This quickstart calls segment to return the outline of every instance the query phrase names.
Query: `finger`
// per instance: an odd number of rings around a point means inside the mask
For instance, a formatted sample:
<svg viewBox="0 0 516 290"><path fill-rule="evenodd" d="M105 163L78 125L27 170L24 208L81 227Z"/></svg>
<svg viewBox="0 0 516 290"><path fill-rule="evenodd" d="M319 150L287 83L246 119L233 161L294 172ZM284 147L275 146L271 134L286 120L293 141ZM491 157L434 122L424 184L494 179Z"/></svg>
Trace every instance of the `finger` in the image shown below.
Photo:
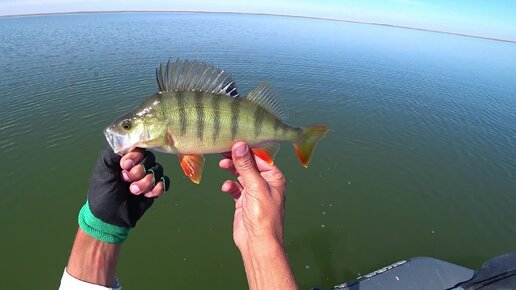
<svg viewBox="0 0 516 290"><path fill-rule="evenodd" d="M170 184L170 180L168 176L163 176L161 179L161 181L164 185L164 192L167 192L169 190Z"/></svg>
<svg viewBox="0 0 516 290"><path fill-rule="evenodd" d="M142 161L145 156L145 150L140 148L136 148L124 155L120 160L120 167L125 170L129 171L130 170L136 165Z"/></svg>
<svg viewBox="0 0 516 290"><path fill-rule="evenodd" d="M233 161L230 159L222 159L219 163L219 167L231 173L236 177L238 177L238 174L235 168Z"/></svg>
<svg viewBox="0 0 516 290"><path fill-rule="evenodd" d="M226 158L219 161L219 167L221 167L223 169L229 169L233 167L234 167L233 162L231 159Z"/></svg>
<svg viewBox="0 0 516 290"><path fill-rule="evenodd" d="M260 172L275 170L273 169L278 167L274 166L276 165L270 164L257 156L254 156L254 160L257 167Z"/></svg>
<svg viewBox="0 0 516 290"><path fill-rule="evenodd" d="M270 183L274 183L278 185L282 185L281 184L285 185L286 182L283 173L276 167L275 167L268 171L262 172L262 175L266 181L267 180Z"/></svg>
<svg viewBox="0 0 516 290"><path fill-rule="evenodd" d="M155 183L160 181L163 176L163 167L158 163L155 164L147 170L147 173L152 173L154 182L153 185L157 184Z"/></svg>
<svg viewBox="0 0 516 290"><path fill-rule="evenodd" d="M140 164L144 166L146 173L147 171L147 170L156 164L156 161L155 156L152 152L148 151L145 151L145 155L143 159L140 162Z"/></svg>
<svg viewBox="0 0 516 290"><path fill-rule="evenodd" d="M136 181L140 179L144 178L150 168L156 165L155 156L152 152L148 151L144 151L144 153L143 157L139 162L141 163L132 167L129 171L125 170L124 169L121 173L122 177L125 181L131 182L129 181Z"/></svg>
<svg viewBox="0 0 516 290"><path fill-rule="evenodd" d="M139 164L135 166L129 171L125 170L123 170L121 174L123 179L128 182L132 182L137 181L143 178L144 178L147 173L145 167L141 164Z"/></svg>
<svg viewBox="0 0 516 290"><path fill-rule="evenodd" d="M144 194L145 197L150 198L156 198L160 196L165 193L164 189L164 185L162 181L161 181L149 192Z"/></svg>
<svg viewBox="0 0 516 290"><path fill-rule="evenodd" d="M255 155L255 162L259 171L261 175L265 180L269 186L275 188L279 192L284 192L286 187L286 180L283 174L275 164L270 164L262 159Z"/></svg>
<svg viewBox="0 0 516 290"><path fill-rule="evenodd" d="M152 191L155 185L154 184L154 178L152 173L148 173L144 178L134 182L132 182L129 188L131 193L135 195L138 195Z"/></svg>
<svg viewBox="0 0 516 290"><path fill-rule="evenodd" d="M246 189L253 193L259 194L266 191L266 185L265 181L261 176L257 168L252 154L247 144L243 142L238 142L232 146L232 157L234 165L241 181Z"/></svg>
<svg viewBox="0 0 516 290"><path fill-rule="evenodd" d="M228 180L224 182L220 190L228 194L236 201L241 195L242 190L242 186L237 182L229 180Z"/></svg>

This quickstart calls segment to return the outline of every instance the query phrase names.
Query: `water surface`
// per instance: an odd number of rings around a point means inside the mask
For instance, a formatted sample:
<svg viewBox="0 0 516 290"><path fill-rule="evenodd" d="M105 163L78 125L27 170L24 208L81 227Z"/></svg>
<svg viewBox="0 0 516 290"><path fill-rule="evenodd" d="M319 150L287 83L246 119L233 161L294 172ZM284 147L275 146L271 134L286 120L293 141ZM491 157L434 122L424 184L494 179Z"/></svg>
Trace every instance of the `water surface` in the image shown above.
<svg viewBox="0 0 516 290"><path fill-rule="evenodd" d="M204 60L227 69L234 77L242 95L266 79L284 100L290 112L290 123L298 125L327 124L332 130L316 150L310 169L301 168L289 143L284 144L276 162L288 179L288 196L286 212L286 246L297 281L304 288L316 285L328 287L398 260L414 256L430 256L475 268L489 257L514 250L516 235L516 86L516 48L514 44L425 32L349 23L268 16L171 13L124 13L0 18L0 177L1 259L1 289L56 289L77 227L76 216L85 199L90 174L99 150L106 145L101 130L117 116L133 107L157 90L153 71L159 63L175 57ZM172 188L142 220L124 245L118 274L125 289L178 288L242 289L247 286L240 257L231 240L233 201L219 191L221 183L231 177L217 168L218 156L208 157L202 185L194 185L184 177L174 155L157 155L172 180Z"/></svg>

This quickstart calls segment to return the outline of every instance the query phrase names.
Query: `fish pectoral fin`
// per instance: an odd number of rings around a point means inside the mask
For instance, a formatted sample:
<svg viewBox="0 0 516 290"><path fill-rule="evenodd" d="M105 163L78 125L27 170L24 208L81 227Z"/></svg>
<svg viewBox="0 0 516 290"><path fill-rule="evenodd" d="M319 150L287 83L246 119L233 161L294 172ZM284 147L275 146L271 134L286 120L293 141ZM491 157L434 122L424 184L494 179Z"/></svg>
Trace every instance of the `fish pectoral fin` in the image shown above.
<svg viewBox="0 0 516 290"><path fill-rule="evenodd" d="M257 148L252 148L253 153L261 159L268 163L268 164L273 165L275 156L279 150L280 146L278 143L270 142L271 143L266 143Z"/></svg>
<svg viewBox="0 0 516 290"><path fill-rule="evenodd" d="M149 147L147 148L160 147L166 144L166 143L163 138L156 138L143 142L143 143Z"/></svg>
<svg viewBox="0 0 516 290"><path fill-rule="evenodd" d="M170 129L167 129L164 135L160 135L156 137L153 139L148 140L144 142L149 148L158 147L169 146L170 148L174 148L174 141L172 133Z"/></svg>
<svg viewBox="0 0 516 290"><path fill-rule="evenodd" d="M174 147L174 143L175 144L172 132L170 128L168 128L166 132L166 141L169 146Z"/></svg>
<svg viewBox="0 0 516 290"><path fill-rule="evenodd" d="M192 154L188 155L178 155L181 166L186 176L189 177L192 182L199 184L201 179L205 160L203 154Z"/></svg>

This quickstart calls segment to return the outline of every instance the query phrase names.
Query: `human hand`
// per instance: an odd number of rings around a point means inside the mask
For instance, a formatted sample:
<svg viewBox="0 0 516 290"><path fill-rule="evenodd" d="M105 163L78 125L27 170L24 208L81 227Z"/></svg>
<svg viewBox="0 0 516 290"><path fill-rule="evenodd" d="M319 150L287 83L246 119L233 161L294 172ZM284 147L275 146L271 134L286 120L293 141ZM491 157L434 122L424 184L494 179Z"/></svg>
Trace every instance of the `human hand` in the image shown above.
<svg viewBox="0 0 516 290"><path fill-rule="evenodd" d="M107 147L100 154L90 180L88 195L88 201L79 214L79 224L85 232L98 239L106 242L119 243L126 239L129 229L135 226L138 221L153 203L155 199L168 189L169 179L163 175L163 169L161 165L156 163L154 153L138 148L121 157L113 152L111 148Z"/></svg>
<svg viewBox="0 0 516 290"><path fill-rule="evenodd" d="M220 161L219 166L223 169L229 171L236 177L238 181L227 180L222 186L222 191L231 195L235 202L235 210L233 226L233 239L240 251L246 251L250 242L257 241L261 242L268 241L276 242L283 246L283 224L286 182L284 177L280 170L275 166L269 164L253 154L249 149L248 145L242 142L238 142L232 146L231 155L226 154L224 159Z"/></svg>

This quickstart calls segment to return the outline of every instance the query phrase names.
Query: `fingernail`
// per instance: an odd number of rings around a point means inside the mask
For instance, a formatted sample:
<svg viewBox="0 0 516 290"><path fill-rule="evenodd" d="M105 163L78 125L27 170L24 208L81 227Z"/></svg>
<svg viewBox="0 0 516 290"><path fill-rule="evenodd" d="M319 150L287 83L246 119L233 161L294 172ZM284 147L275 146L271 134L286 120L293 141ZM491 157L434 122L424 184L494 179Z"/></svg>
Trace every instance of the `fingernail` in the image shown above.
<svg viewBox="0 0 516 290"><path fill-rule="evenodd" d="M125 160L124 162L124 166L128 169L130 169L134 166L134 162L131 160Z"/></svg>
<svg viewBox="0 0 516 290"><path fill-rule="evenodd" d="M248 151L248 146L246 144L242 144L240 145L235 149L235 153L237 157L243 157Z"/></svg>
<svg viewBox="0 0 516 290"><path fill-rule="evenodd" d="M125 172L122 172L122 177L124 180L125 181L130 181L129 177L128 176Z"/></svg>
<svg viewBox="0 0 516 290"><path fill-rule="evenodd" d="M137 194L140 193L140 189L137 185L133 184L130 186L130 190L133 194Z"/></svg>

